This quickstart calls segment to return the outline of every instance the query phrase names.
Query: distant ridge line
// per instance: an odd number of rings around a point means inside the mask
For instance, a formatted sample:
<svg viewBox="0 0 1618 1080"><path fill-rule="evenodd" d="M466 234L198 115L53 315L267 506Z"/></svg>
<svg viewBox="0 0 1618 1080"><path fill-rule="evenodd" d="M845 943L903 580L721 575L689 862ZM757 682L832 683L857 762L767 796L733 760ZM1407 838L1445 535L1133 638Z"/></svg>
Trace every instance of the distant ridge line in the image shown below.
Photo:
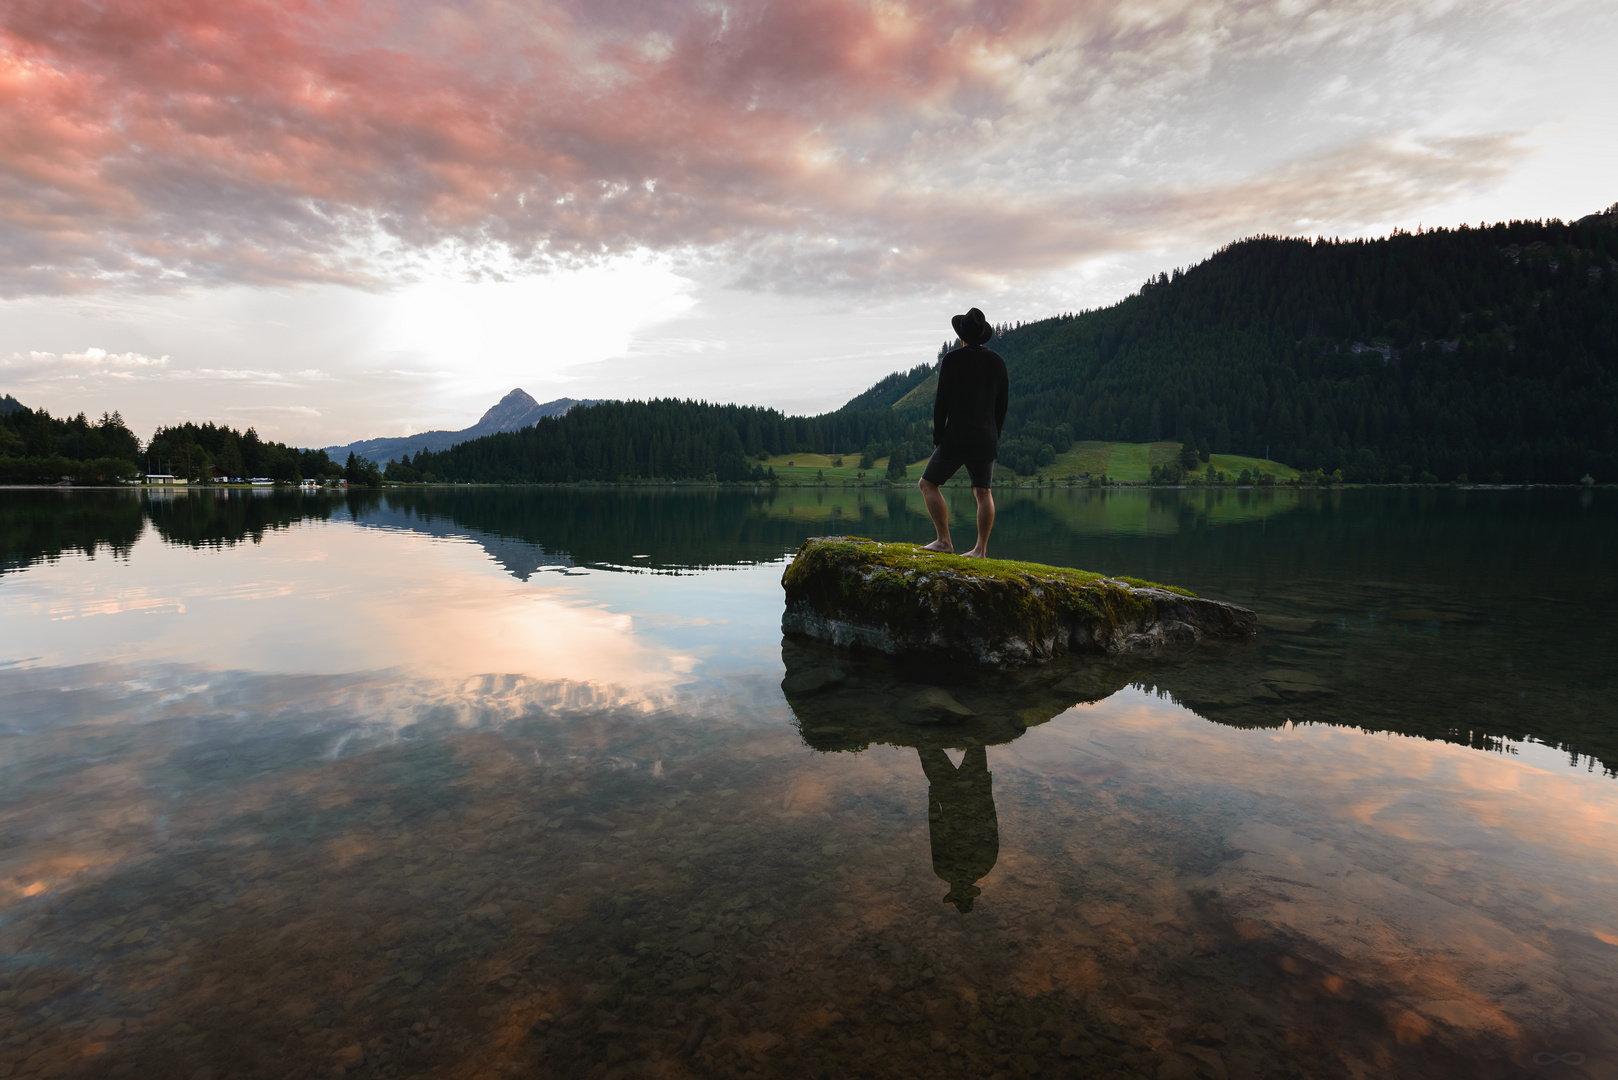
<svg viewBox="0 0 1618 1080"><path fill-rule="evenodd" d="M476 424L457 431L433 430L407 436L374 438L325 448L329 457L340 463L346 461L349 452L382 465L391 460L423 450L434 452L445 450L456 444L500 432L514 431L530 426L544 418L562 416L574 408L602 404L607 399L584 399L560 398L544 403L538 402L521 388L515 388L487 410Z"/></svg>

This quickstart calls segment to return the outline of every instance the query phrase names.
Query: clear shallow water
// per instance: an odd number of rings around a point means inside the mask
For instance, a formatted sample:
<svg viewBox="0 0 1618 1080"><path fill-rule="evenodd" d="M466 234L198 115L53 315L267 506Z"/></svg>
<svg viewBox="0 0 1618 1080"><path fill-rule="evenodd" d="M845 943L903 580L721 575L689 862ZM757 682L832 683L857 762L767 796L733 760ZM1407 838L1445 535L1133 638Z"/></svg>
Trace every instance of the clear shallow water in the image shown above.
<svg viewBox="0 0 1618 1080"><path fill-rule="evenodd" d="M1618 576L1609 559L1615 507L1607 492L1050 493L1003 499L994 553L1166 580L1259 609L1267 626L1258 643L1126 664L1074 663L1019 678L973 677L933 686L879 663L780 638L780 564L806 534L925 535L918 501L834 489L750 493L490 491L329 498L189 495L153 502L117 493L0 491L0 1076L224 1076L1197 1075L1618 1076L1618 711L1613 704Z"/></svg>

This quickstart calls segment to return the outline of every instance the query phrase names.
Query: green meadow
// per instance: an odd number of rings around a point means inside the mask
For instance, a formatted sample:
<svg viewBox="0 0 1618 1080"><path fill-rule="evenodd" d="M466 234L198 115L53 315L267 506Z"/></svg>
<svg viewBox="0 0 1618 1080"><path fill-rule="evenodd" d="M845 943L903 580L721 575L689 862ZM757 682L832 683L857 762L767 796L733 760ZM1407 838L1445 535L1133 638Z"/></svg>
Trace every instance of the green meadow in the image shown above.
<svg viewBox="0 0 1618 1080"><path fill-rule="evenodd" d="M885 479L888 457L878 458L871 468L864 470L858 469L859 457L858 453L839 456L808 453L777 455L761 462L763 466L774 469L778 480L784 483L795 481L803 483L826 482L860 482L859 474L864 471L864 482L869 483ZM928 459L924 458L909 465L908 479L912 482L919 477ZM840 466L836 465L837 460L844 463Z"/></svg>
<svg viewBox="0 0 1618 1080"><path fill-rule="evenodd" d="M1167 442L1137 443L1078 441L1040 474L1049 479L1063 480L1083 475L1105 475L1120 482L1149 482L1151 466L1164 466L1178 459L1179 443ZM1279 481L1288 481L1297 476L1298 470L1276 461L1239 455L1212 454L1208 463L1200 463L1191 476L1205 480L1211 471L1224 471L1232 480L1244 470L1269 472Z"/></svg>

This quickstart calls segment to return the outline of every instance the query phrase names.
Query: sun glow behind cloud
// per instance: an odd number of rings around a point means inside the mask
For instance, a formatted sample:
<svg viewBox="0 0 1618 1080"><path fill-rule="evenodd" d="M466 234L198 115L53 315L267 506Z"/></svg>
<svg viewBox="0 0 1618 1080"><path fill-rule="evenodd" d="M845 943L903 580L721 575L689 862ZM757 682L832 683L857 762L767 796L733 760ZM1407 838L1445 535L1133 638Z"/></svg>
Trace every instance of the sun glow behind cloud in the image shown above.
<svg viewBox="0 0 1618 1080"><path fill-rule="evenodd" d="M401 287L379 299L384 311L373 346L375 356L390 365L390 370L483 393L502 392L527 379L539 393L544 387L565 390L571 368L626 353L637 332L690 311L693 282L673 272L663 261L642 255L618 258L565 273L515 276L501 280L474 280L442 274Z"/></svg>

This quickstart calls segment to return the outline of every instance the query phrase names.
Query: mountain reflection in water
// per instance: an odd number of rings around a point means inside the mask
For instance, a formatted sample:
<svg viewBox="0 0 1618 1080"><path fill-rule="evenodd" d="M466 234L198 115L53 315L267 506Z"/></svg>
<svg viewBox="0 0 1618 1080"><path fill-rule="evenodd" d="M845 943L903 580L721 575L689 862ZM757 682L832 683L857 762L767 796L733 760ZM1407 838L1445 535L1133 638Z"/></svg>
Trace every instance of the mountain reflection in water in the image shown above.
<svg viewBox="0 0 1618 1080"><path fill-rule="evenodd" d="M1162 579L1254 607L1266 620L1258 640L1140 658L1064 662L1019 675L917 671L780 637L780 559L817 531L914 539L926 523L908 493L801 491L391 491L342 495L0 491L0 1063L16 1077L773 1076L1604 1076L1618 1060L1618 796L1609 492L1007 492L996 536L1002 554Z"/></svg>

